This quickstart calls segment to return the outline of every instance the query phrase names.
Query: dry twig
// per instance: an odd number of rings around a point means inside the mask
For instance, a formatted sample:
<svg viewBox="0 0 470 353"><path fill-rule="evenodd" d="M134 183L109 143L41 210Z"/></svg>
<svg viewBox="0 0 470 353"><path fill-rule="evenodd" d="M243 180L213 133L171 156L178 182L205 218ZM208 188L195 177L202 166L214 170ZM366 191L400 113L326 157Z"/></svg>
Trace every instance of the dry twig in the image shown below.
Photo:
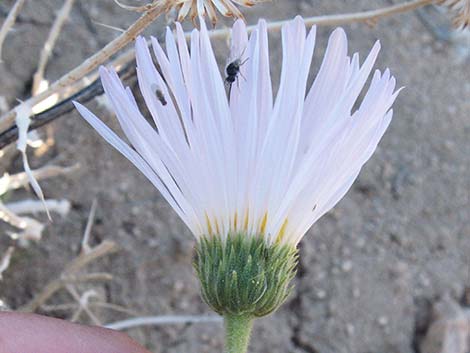
<svg viewBox="0 0 470 353"><path fill-rule="evenodd" d="M117 245L111 241L106 240L86 253L82 253L68 264L58 278L51 281L29 302L20 308L19 311L24 312L34 312L52 296L66 285L70 283L81 269L82 269L90 263L117 250Z"/></svg>
<svg viewBox="0 0 470 353"><path fill-rule="evenodd" d="M72 70L55 82L46 90L26 100L23 104L33 107L51 95L59 92L82 78L121 49L131 41L138 35L163 12L167 1L163 1L157 6L146 12L133 24L124 32L98 52L87 59L79 66ZM14 122L16 115L16 108L0 117L0 131L6 130Z"/></svg>
<svg viewBox="0 0 470 353"><path fill-rule="evenodd" d="M142 326L153 326L173 324L207 323L223 323L222 317L214 315L190 315L182 316L170 315L168 316L159 316L139 317L116 322L105 325L106 328L117 330L121 330L131 328Z"/></svg>
<svg viewBox="0 0 470 353"><path fill-rule="evenodd" d="M70 91L75 92L77 87L82 87L88 83L89 84L78 92L43 112L34 115L30 127L30 131L36 129L45 125L66 114L74 109L72 101L75 100L83 104L95 98L103 93L103 88L98 78L97 80L97 73L94 73L85 79L78 81ZM0 134L0 149L4 149L9 144L17 140L18 134L18 128L13 125L10 129ZM121 79L126 80L135 77L135 65L128 64L124 68L120 70L120 75ZM88 79L94 79L90 85Z"/></svg>
<svg viewBox="0 0 470 353"><path fill-rule="evenodd" d="M23 200L4 204L9 210L18 215L25 214L35 214L41 212L45 212L44 206L42 201L32 200ZM63 217L67 215L71 208L70 201L66 200L46 199L44 202L46 206L50 211L58 213Z"/></svg>
<svg viewBox="0 0 470 353"><path fill-rule="evenodd" d="M40 85L44 78L44 75L48 60L58 38L62 27L67 19L72 8L73 4L75 0L65 0L64 4L58 13L56 18L52 26L47 39L45 43L41 52L37 70L33 77L32 94L35 95L39 93Z"/></svg>
<svg viewBox="0 0 470 353"><path fill-rule="evenodd" d="M13 254L15 248L12 246L10 246L2 257L1 261L0 262L0 280L2 280L2 275L8 268L9 267L11 258Z"/></svg>
<svg viewBox="0 0 470 353"><path fill-rule="evenodd" d="M96 212L97 205L97 201L95 198L92 203L91 209L89 215L81 244L81 251L84 253L89 253L91 249L89 245L89 241L91 230L93 225Z"/></svg>
<svg viewBox="0 0 470 353"><path fill-rule="evenodd" d="M101 326L102 325L100 321L89 308L88 305L89 298L94 296L98 296L95 290L89 290L85 292L80 296L76 288L70 284L65 287L71 295L79 304L79 308L75 312L70 320L72 322L77 322L82 312L86 313L93 323L93 324Z"/></svg>
<svg viewBox="0 0 470 353"><path fill-rule="evenodd" d="M67 214L70 208L70 203L66 200L54 200L44 200L39 202L35 200L26 200L4 204L0 201L0 219L21 230L20 232L10 234L10 237L19 241L21 245L26 245L31 240L40 241L45 225L36 220L28 217L23 217L18 214L28 213L45 212L44 205L51 210L59 213L63 216ZM11 176L6 173L0 179L0 197L10 190L14 190L26 186L29 181L27 173L23 172ZM70 167L48 166L32 171L33 176L37 179L43 179L72 172L78 168L78 164Z"/></svg>
<svg viewBox="0 0 470 353"><path fill-rule="evenodd" d="M9 31L10 31L14 24L16 20L16 18L22 7L24 3L24 0L17 0L16 2L10 11L7 17L0 30L0 62L2 62L2 51L3 43Z"/></svg>
<svg viewBox="0 0 470 353"><path fill-rule="evenodd" d="M40 241L44 227L44 225L34 219L27 217L21 217L17 215L10 210L0 201L0 219L21 230L21 232L17 233L13 233L9 236L14 239L19 241L22 245L27 244L29 240Z"/></svg>
<svg viewBox="0 0 470 353"><path fill-rule="evenodd" d="M94 308L92 307L103 308L113 310L117 312L124 313L133 316L138 316L139 314L135 311L122 306L110 303L97 301L95 302L89 302L87 307ZM78 308L79 304L75 302L70 303L53 305L47 305L45 304L41 306L41 310L49 312L54 311L66 311L75 310Z"/></svg>
<svg viewBox="0 0 470 353"><path fill-rule="evenodd" d="M59 36L61 29L65 23L67 19L72 8L73 4L75 0L66 0L58 13L56 18L51 28L47 39L40 54L40 57L36 73L33 76L32 94L35 95L39 93L40 85L44 78L44 75L48 60L53 49Z"/></svg>
<svg viewBox="0 0 470 353"><path fill-rule="evenodd" d="M341 15L323 16L313 17L305 19L306 25L317 25L322 26L326 25L331 26L336 26L350 23L359 22L369 23L371 21L376 24L380 19L394 15L410 12L417 9L434 3L437 0L414 0L408 2L397 4L380 9L348 14ZM280 21L272 24L269 28L274 29L280 29L284 21Z"/></svg>
<svg viewBox="0 0 470 353"><path fill-rule="evenodd" d="M20 188L25 187L29 184L28 177L25 172L21 172L13 175L6 173L0 178L0 195L2 195L6 192L10 190L15 190ZM33 175L37 180L41 180L61 175L64 175L72 173L78 170L79 164L77 163L73 165L68 167L64 167L52 165L43 167L32 171Z"/></svg>

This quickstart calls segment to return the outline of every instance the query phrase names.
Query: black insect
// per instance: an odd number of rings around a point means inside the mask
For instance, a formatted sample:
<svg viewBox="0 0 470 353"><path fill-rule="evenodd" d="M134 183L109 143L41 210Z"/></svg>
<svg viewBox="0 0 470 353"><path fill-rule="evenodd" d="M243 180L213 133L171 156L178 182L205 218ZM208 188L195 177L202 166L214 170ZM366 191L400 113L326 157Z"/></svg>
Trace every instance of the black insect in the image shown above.
<svg viewBox="0 0 470 353"><path fill-rule="evenodd" d="M225 81L229 86L229 96L230 96L232 85L238 78L239 73L243 78L243 76L240 71L241 66L242 66L249 60L247 59L241 62L241 58L238 58L227 65L226 70L226 76Z"/></svg>
<svg viewBox="0 0 470 353"><path fill-rule="evenodd" d="M167 102L163 93L162 90L158 89L156 89L156 94L157 98L163 106L166 106L167 104Z"/></svg>

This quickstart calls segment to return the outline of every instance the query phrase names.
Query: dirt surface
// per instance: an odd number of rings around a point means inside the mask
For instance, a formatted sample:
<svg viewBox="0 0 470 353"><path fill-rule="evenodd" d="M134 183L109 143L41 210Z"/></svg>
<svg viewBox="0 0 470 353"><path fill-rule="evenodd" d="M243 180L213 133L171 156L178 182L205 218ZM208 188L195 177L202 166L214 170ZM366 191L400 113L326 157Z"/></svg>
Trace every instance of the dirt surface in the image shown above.
<svg viewBox="0 0 470 353"><path fill-rule="evenodd" d="M256 321L251 351L262 353L418 353L419 340L428 327L431 304L446 293L459 301L470 284L470 221L469 217L470 163L470 57L470 48L437 39L415 13L382 20L373 28L363 25L345 26L350 40L350 49L365 55L376 39L380 39L383 47L378 62L379 68L389 67L404 89L394 106L394 120L374 156L366 166L352 189L336 208L319 221L301 243L300 266L295 293L275 315ZM56 143L43 157L30 159L34 168L50 163L69 165L79 162L82 168L73 175L41 182L47 198L68 198L74 205L67 218L54 217L54 223L49 225L41 242L16 251L11 265L0 284L0 298L13 309L28 301L48 281L56 277L66 263L76 256L92 200L98 198L97 222L93 230L92 243L111 238L121 246L120 252L93 265L92 269L111 272L116 278L110 284L94 286L108 302L125 306L145 315L210 313L208 307L201 301L191 264L194 239L160 195L131 164L104 142L75 112L64 116L52 124ZM0 66L0 96L5 96L10 105L29 95L31 78L55 12L63 2L52 1L28 1L13 32L7 37ZM116 36L118 32L99 26L96 21L125 29L138 16L121 9L111 1L78 0L73 8L70 20L63 30L47 69L46 79L55 80ZM222 352L223 332L219 324L200 324L132 329L128 333L154 352ZM286 19L298 14L306 16L351 11L389 5L389 1L342 1L277 0L245 11L251 24L260 16L269 19ZM320 28L313 67L317 69L331 28ZM273 77L279 76L280 47L278 35L272 35ZM87 105L115 129L118 125L104 107L92 102ZM95 313L105 323L125 318L127 314L101 309ZM13 1L0 2L0 18L4 18ZM16 157L7 168L9 172L21 171L21 163ZM71 302L66 293L53 298L48 304ZM32 192L20 191L10 197L15 200L33 197ZM161 20L147 31L161 36L163 25ZM217 52L223 59L227 54L226 43L218 42ZM0 239L0 253L4 252L10 241L4 235ZM70 312L54 311L48 314L60 317L70 317ZM80 321L90 323L83 314ZM10 228L2 225L2 233Z"/></svg>

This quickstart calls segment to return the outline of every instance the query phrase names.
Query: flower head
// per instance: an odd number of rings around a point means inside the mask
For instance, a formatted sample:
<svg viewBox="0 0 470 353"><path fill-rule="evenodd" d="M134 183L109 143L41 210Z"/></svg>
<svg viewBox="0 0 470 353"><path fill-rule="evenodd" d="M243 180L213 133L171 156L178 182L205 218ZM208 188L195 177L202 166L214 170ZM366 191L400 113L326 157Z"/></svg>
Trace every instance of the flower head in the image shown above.
<svg viewBox="0 0 470 353"><path fill-rule="evenodd" d="M344 196L375 149L392 118L391 106L399 92L394 92L395 82L388 69L383 72L376 70L359 108L354 106L370 74L381 46L377 42L361 66L358 53L348 57L346 34L341 28L331 34L323 63L311 87L306 88L315 42L315 27L307 33L303 20L299 16L282 28L283 57L280 84L275 100L272 93L266 23L261 20L249 39L243 21L236 21L232 34L232 55L241 59L240 73L232 86L231 97L227 99L225 84L218 67L205 26L192 32L190 53L181 26L176 25L176 39L168 28L166 35L166 54L156 39L152 38L153 50L161 71L156 69L145 40L139 37L136 42L137 73L141 92L155 124L155 128L143 117L129 88L125 88L113 70L102 67L100 73L104 90L114 109L121 126L133 148L124 142L85 107L76 102L76 107L85 119L110 143L135 165L156 187L198 239L204 236L216 236L224 240L231 234L262 237L267 244L289 244L295 246L315 221L328 211Z"/></svg>
<svg viewBox="0 0 470 353"><path fill-rule="evenodd" d="M236 5L239 5L249 7L256 5L257 3L269 1L270 0L153 0L152 2L142 6L132 6L121 4L118 0L114 0L118 5L126 9L141 12L150 10L158 6L162 8L166 12L175 9L178 14L177 20L181 22L189 15L194 23L196 18L203 18L206 14L214 25L217 21L217 11L226 17L243 18L242 14Z"/></svg>
<svg viewBox="0 0 470 353"><path fill-rule="evenodd" d="M217 20L217 11L221 13L223 16L228 17L243 18L242 14L237 7L236 4L248 7L254 6L256 3L269 0L170 0L169 3L172 8L176 8L178 12L178 21L182 21L185 17L189 15L193 21L198 17L204 17L206 14L214 25Z"/></svg>

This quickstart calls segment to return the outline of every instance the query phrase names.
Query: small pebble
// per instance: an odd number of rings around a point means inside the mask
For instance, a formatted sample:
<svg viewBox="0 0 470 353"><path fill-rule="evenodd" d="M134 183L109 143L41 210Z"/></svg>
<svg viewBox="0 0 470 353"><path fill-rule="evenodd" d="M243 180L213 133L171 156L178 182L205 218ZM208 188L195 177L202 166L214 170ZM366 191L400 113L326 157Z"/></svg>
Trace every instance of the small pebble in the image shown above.
<svg viewBox="0 0 470 353"><path fill-rule="evenodd" d="M358 238L356 242L356 246L360 249L364 248L364 247L366 243L365 238L361 237L359 238Z"/></svg>
<svg viewBox="0 0 470 353"><path fill-rule="evenodd" d="M349 323L346 326L346 330L348 335L351 336L353 336L355 332L355 326Z"/></svg>
<svg viewBox="0 0 470 353"><path fill-rule="evenodd" d="M384 327L388 325L388 318L386 316L382 316L378 318L378 322L380 326Z"/></svg>
<svg viewBox="0 0 470 353"><path fill-rule="evenodd" d="M348 261L343 262L342 266L341 267L342 271L346 273L350 272L352 270L353 266L353 265L352 261L346 260Z"/></svg>
<svg viewBox="0 0 470 353"><path fill-rule="evenodd" d="M342 255L346 257L350 255L351 253L351 252L350 248L347 247L343 247L341 250Z"/></svg>
<svg viewBox="0 0 470 353"><path fill-rule="evenodd" d="M179 293L183 291L185 286L184 287L184 283L185 282L178 280L174 282L173 288L177 294L178 293Z"/></svg>
<svg viewBox="0 0 470 353"><path fill-rule="evenodd" d="M465 83L464 87L466 92L470 93L470 83Z"/></svg>
<svg viewBox="0 0 470 353"><path fill-rule="evenodd" d="M457 111L457 107L453 105L451 105L447 107L447 109L448 113L452 115L456 114Z"/></svg>
<svg viewBox="0 0 470 353"><path fill-rule="evenodd" d="M159 242L158 238L152 238L154 237L147 239L147 244L149 248L155 248L159 246Z"/></svg>
<svg viewBox="0 0 470 353"><path fill-rule="evenodd" d="M422 273L419 276L419 281L422 286L427 288L428 287L431 285L431 281L428 276Z"/></svg>
<svg viewBox="0 0 470 353"><path fill-rule="evenodd" d="M336 315L338 311L338 308L336 304L332 302L329 302L328 305L328 316L332 317Z"/></svg>
<svg viewBox="0 0 470 353"><path fill-rule="evenodd" d="M316 273L315 278L318 281L322 280L326 278L326 272L322 271L320 271Z"/></svg>

